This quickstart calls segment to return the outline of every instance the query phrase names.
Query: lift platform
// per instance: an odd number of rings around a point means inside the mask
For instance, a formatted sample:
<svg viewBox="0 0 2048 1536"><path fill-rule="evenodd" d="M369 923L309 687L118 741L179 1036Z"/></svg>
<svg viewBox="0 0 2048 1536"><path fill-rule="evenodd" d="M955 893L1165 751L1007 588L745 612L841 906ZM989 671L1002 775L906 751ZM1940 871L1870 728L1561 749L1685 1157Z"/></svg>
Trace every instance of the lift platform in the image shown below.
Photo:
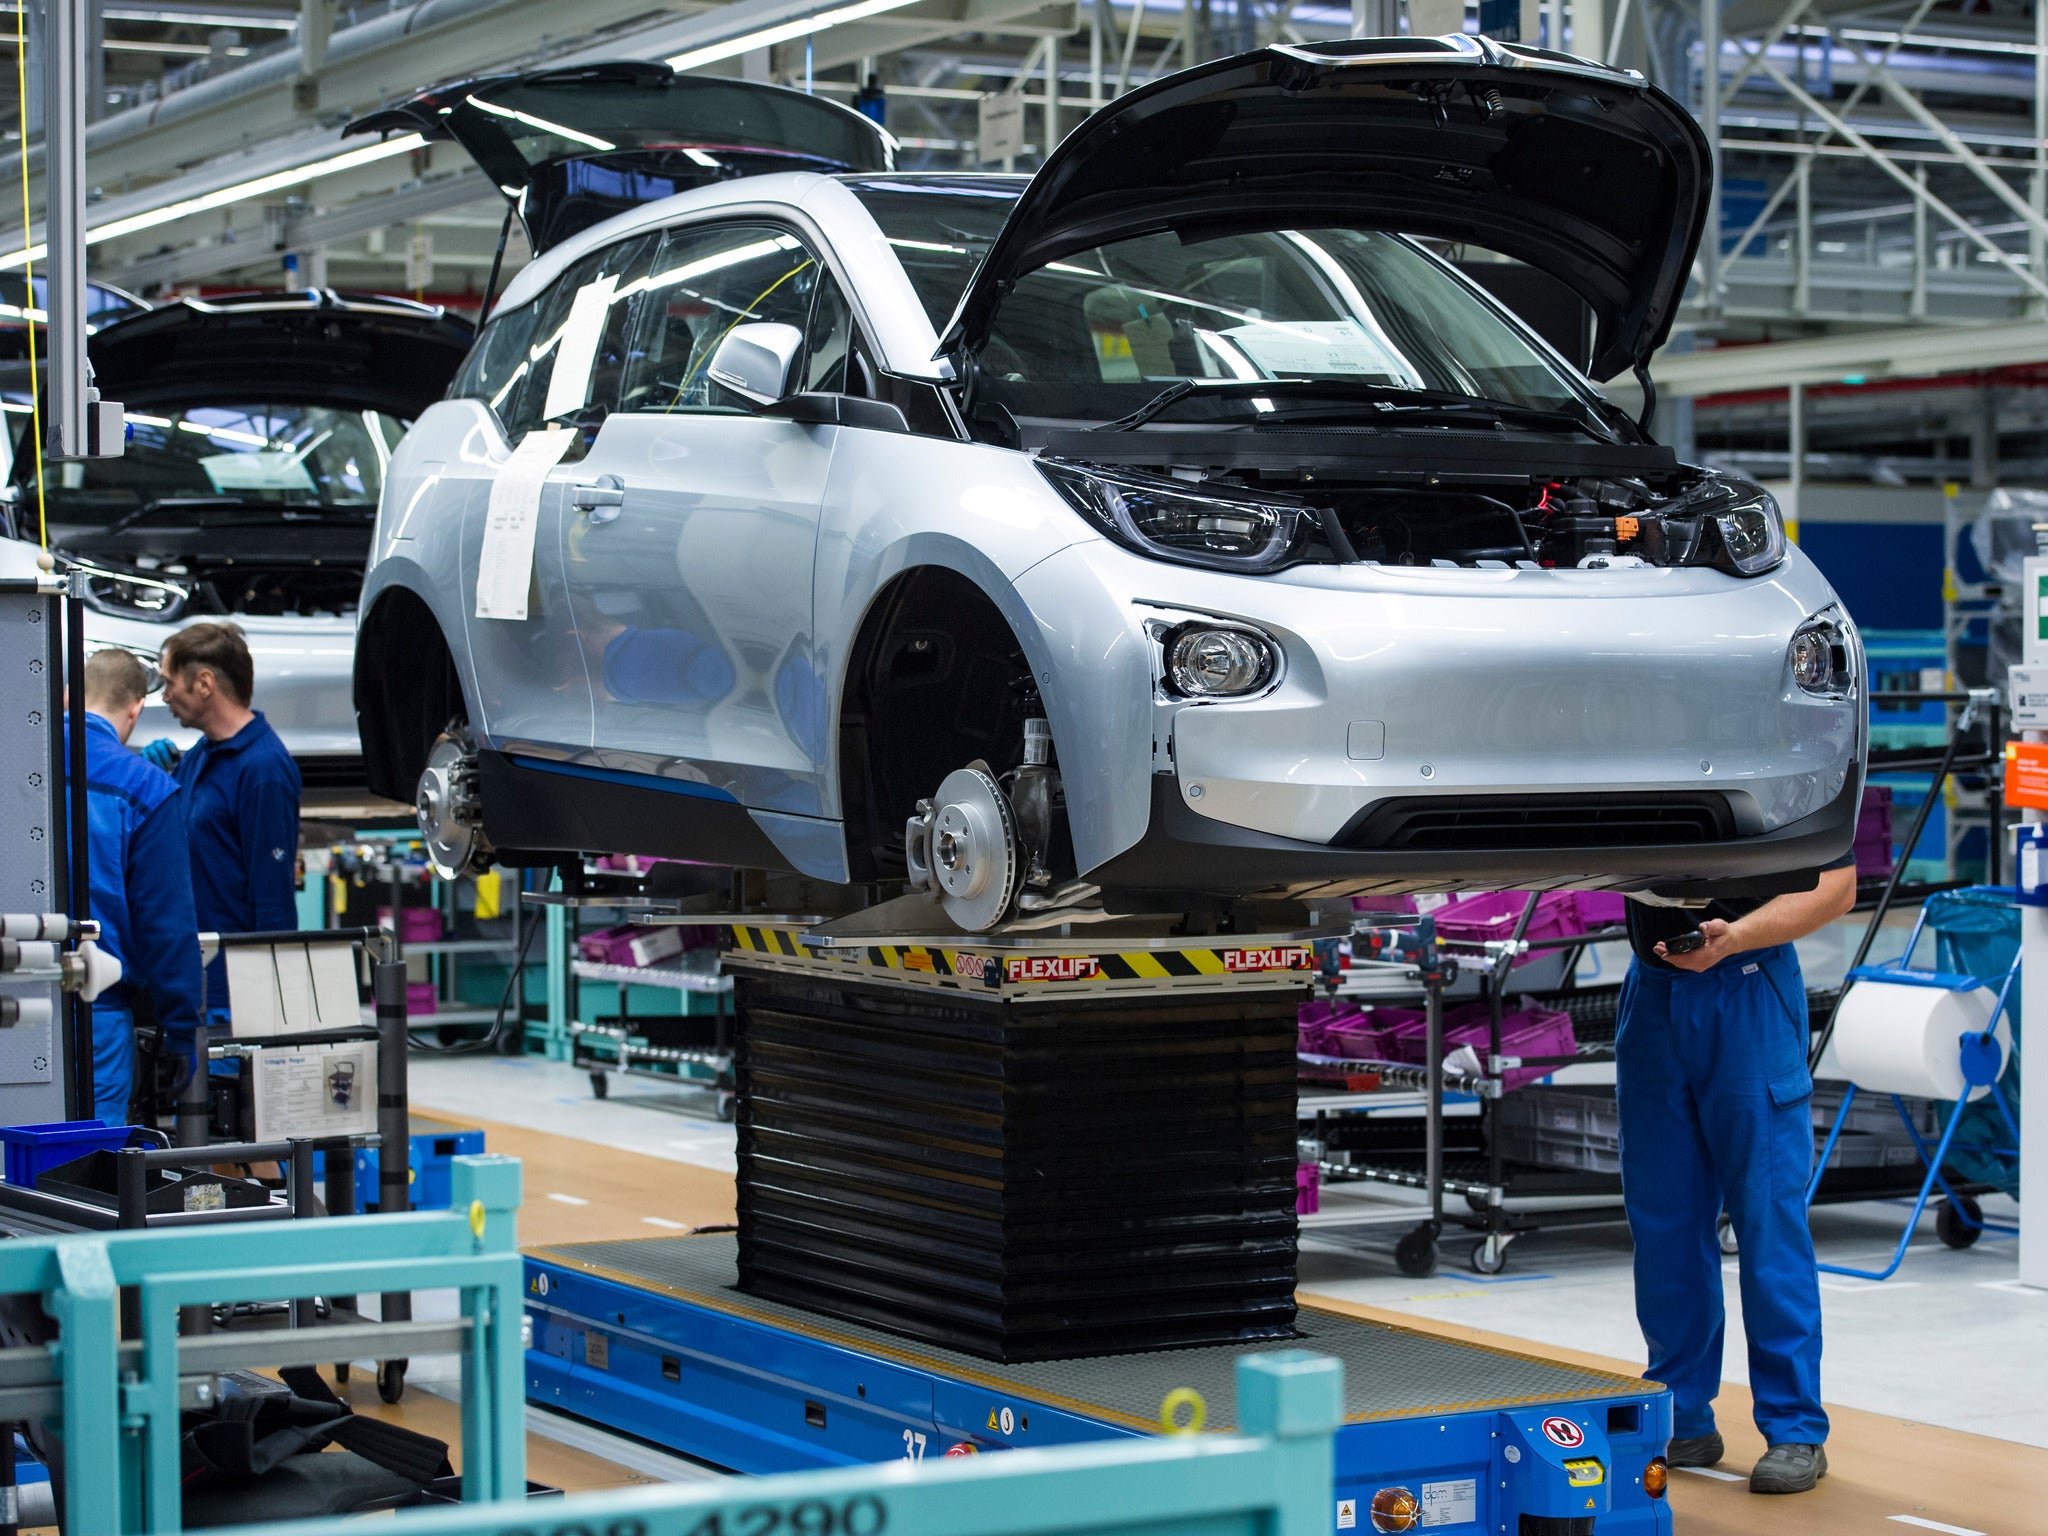
<svg viewBox="0 0 2048 1536"><path fill-rule="evenodd" d="M711 1232L531 1250L526 1261L528 1399L726 1469L749 1474L1062 1445L1196 1429L1226 1430L1237 1359L1277 1346L1272 1334L1129 1353L1042 1359L952 1348L897 1322L886 1328L741 1288L744 1233ZM1654 1385L1300 1304L1291 1317L1291 1345L1342 1359L1346 1390L1329 1511L1332 1531L1440 1528L1502 1536L1669 1536L1659 1459L1671 1432L1670 1396ZM835 938L803 923L728 919L728 962L733 970L876 989L875 1003L906 1017L1000 999L1023 1006L1089 1002L1088 1034L1117 1028L1112 999L1128 998L1133 1029L1166 1002L1193 1011L1220 992L1306 993L1313 958L1304 934L1186 938L1088 930L1008 937ZM743 1007L739 1033L742 1142L748 1137L748 1020Z"/></svg>
<svg viewBox="0 0 2048 1536"><path fill-rule="evenodd" d="M529 1400L730 1470L754 1474L1163 1434L1162 1407L1209 1404L1203 1428L1227 1431L1232 1373L1240 1356L1274 1348L1271 1341L1005 1366L742 1294L736 1288L736 1242L730 1233L572 1244L528 1252L525 1305L534 1327L526 1368ZM1304 1305L1298 1312L1296 1345L1345 1362L1344 1422L1337 1437L1332 1529L1373 1530L1369 1510L1381 1489L1408 1489L1428 1524L1498 1533L1670 1533L1669 1506L1646 1493L1642 1478L1672 1432L1668 1392L1637 1379L1569 1366Z"/></svg>

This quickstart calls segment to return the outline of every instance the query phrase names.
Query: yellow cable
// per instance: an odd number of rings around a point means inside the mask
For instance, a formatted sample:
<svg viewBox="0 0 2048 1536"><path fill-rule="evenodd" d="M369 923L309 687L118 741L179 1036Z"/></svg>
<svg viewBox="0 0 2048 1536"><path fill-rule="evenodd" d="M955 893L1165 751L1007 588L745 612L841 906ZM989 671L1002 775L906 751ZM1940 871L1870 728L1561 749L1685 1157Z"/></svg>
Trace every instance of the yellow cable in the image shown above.
<svg viewBox="0 0 2048 1536"><path fill-rule="evenodd" d="M39 543L44 549L48 547L43 437L33 315L33 262L25 255L31 239L30 202L30 181L28 165L28 125L26 113L26 48L25 25L26 4L16 6L16 41L19 135L23 216L23 236L25 260L23 271L25 290L23 309L28 312L27 330L33 437L36 465ZM50 307L43 306L46 318Z"/></svg>

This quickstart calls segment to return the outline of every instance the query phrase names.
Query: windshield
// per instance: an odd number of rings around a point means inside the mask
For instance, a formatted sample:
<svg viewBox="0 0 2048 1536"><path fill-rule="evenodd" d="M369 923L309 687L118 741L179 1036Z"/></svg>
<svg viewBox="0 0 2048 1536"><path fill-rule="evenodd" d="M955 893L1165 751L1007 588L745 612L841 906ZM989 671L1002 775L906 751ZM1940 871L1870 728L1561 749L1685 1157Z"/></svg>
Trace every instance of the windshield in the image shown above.
<svg viewBox="0 0 2048 1536"><path fill-rule="evenodd" d="M1113 419L1132 412L1170 385L1188 380L1310 380L1404 391L1424 391L1557 412L1582 414L1588 395L1563 366L1446 266L1406 237L1368 229L1284 229L1192 240L1167 231L1104 244L1026 273L1002 301L981 359L986 394L1021 415ZM990 178L960 192L877 179L852 184L895 250L936 328L943 330L1019 186ZM1281 403L1248 395L1191 399L1176 419L1373 411L1371 405Z"/></svg>
<svg viewBox="0 0 2048 1536"><path fill-rule="evenodd" d="M323 510L366 521L375 515L385 465L404 432L404 423L387 414L314 406L231 405L195 407L173 413L129 412L129 436L120 457L53 464L46 493L47 517L53 529L109 530L158 504L213 503L225 517L318 516ZM11 409L23 506L36 506L34 457L20 452L27 416Z"/></svg>

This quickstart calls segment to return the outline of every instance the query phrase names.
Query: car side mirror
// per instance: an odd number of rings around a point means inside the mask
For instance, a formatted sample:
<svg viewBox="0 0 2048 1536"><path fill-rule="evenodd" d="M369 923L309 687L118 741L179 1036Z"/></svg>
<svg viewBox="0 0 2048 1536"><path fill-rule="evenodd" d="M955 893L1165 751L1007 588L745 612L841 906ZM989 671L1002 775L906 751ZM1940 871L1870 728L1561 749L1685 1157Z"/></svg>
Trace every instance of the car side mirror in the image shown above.
<svg viewBox="0 0 2048 1536"><path fill-rule="evenodd" d="M803 348L803 332L793 325L770 322L736 324L724 335L714 352L707 370L710 380L757 407L772 405L794 392L799 382L795 375Z"/></svg>

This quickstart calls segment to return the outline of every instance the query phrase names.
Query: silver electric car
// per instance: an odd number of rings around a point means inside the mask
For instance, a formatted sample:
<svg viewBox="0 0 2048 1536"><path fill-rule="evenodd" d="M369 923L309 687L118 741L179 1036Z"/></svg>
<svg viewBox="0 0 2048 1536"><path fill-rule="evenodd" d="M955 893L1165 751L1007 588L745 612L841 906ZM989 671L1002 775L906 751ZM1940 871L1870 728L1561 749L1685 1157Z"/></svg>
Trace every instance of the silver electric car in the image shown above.
<svg viewBox="0 0 2048 1536"><path fill-rule="evenodd" d="M447 87L358 125L446 132L471 143L547 249L508 286L445 401L424 412L391 459L361 610L355 698L372 787L411 798L443 866L624 851L928 893L967 931L1065 910L1188 910L1222 901L1485 886L1751 891L1795 888L1850 845L1860 790L1865 708L1856 630L1761 488L1677 461L1449 258L1480 248L1564 283L1590 314L1589 373L1638 372L1667 333L1704 221L1709 146L1682 108L1640 78L1562 56L1461 37L1274 47L1158 80L1092 116L1030 177L890 173L887 138L848 111L786 91L623 66Z"/></svg>

